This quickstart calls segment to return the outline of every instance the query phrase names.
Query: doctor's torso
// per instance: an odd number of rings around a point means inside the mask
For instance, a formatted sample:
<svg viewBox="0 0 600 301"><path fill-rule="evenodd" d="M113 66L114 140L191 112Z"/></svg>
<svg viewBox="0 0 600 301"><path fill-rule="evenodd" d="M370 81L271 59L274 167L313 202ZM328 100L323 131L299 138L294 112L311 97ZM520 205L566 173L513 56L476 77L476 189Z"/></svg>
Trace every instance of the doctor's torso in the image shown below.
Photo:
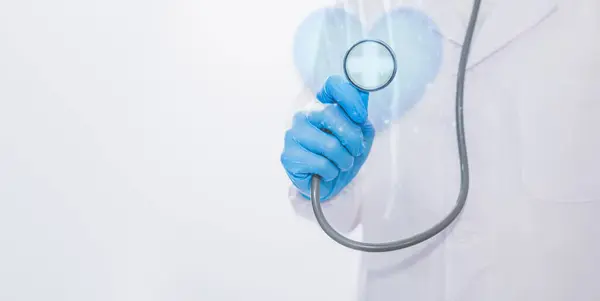
<svg viewBox="0 0 600 301"><path fill-rule="evenodd" d="M361 272L361 300L378 301L398 300L443 301L533 301L600 300L600 225L600 104L600 1L511 0L495 1L488 8L483 0L483 18L473 40L465 88L464 105L465 127L470 170L469 196L464 212L455 224L441 235L419 246L398 252L364 254ZM365 241L376 242L402 239L427 229L444 217L455 204L460 185L455 122L456 73L469 9L452 10L453 2L470 3L470 1L433 1L415 6L431 17L443 35L443 58L434 79L417 102L378 132L370 157L358 176L363 182L360 218Z"/></svg>

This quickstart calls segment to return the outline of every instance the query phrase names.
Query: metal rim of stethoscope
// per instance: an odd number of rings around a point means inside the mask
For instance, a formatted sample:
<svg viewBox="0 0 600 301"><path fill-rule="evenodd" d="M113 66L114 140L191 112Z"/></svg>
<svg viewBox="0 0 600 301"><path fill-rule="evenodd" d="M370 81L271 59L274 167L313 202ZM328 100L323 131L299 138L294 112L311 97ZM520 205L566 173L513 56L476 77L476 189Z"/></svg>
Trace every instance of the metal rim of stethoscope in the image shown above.
<svg viewBox="0 0 600 301"><path fill-rule="evenodd" d="M373 92L378 91L388 86L394 80L397 70L397 63L395 54L391 47L382 40L374 39L364 39L357 42L349 48L344 57L343 62L343 68L344 74L350 83L360 90L368 92ZM350 75L348 71L347 64L348 58L353 50L360 45L369 42L376 43L384 47L391 57L393 64L393 69L391 74L386 82L376 87L371 89L363 87L355 82Z"/></svg>
<svg viewBox="0 0 600 301"><path fill-rule="evenodd" d="M311 203L316 220L322 229L331 239L344 246L358 251L371 252L386 252L404 249L416 245L432 238L444 230L453 223L460 214L465 206L469 188L469 169L464 126L463 109L464 88L466 68L472 39L476 23L481 0L474 0L472 11L461 51L456 84L456 103L455 107L456 123L456 134L461 178L460 185L460 189L455 206L451 212L442 220L425 231L404 239L383 243L370 243L355 241L344 236L335 230L327 221L322 210L320 199L320 183L321 177L315 174L311 177L310 195Z"/></svg>

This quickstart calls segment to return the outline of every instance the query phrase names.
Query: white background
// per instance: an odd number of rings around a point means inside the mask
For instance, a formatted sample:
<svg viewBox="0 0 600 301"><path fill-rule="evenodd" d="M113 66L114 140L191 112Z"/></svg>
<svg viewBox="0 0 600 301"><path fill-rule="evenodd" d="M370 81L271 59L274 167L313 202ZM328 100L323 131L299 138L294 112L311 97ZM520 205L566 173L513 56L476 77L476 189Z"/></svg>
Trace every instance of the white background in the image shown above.
<svg viewBox="0 0 600 301"><path fill-rule="evenodd" d="M307 13L327 3L320 1L240 0L0 0L0 301L86 301L287 300L352 300L356 294L358 254L333 243L316 225L296 217L287 199L288 180L279 162L286 122L291 115L290 106L301 88L292 61L292 38L295 28Z"/></svg>

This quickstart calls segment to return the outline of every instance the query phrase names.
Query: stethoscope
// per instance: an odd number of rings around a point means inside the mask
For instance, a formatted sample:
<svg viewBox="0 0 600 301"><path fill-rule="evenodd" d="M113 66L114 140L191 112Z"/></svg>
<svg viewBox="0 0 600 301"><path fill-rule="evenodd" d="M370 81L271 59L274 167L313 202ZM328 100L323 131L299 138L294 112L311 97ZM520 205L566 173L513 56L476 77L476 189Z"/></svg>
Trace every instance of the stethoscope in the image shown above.
<svg viewBox="0 0 600 301"><path fill-rule="evenodd" d="M456 203L452 211L441 221L425 231L404 239L382 243L371 243L355 241L344 236L335 230L327 221L322 210L320 200L320 176L312 175L310 197L314 214L319 225L328 236L341 245L355 250L367 252L390 252L410 247L421 243L435 236L452 224L462 211L466 202L469 186L469 169L464 130L463 103L464 87L466 68L472 38L476 23L481 0L474 0L473 7L461 52L458 70L455 108L456 122L456 131L461 179L460 190ZM345 75L349 82L358 89L367 92L373 92L383 89L391 83L395 76L397 68L397 63L393 50L384 41L367 39L355 43L346 53L343 66ZM357 68L356 58L366 53L383 55L389 66L382 72L378 72L377 76L361 76L361 72L355 72Z"/></svg>

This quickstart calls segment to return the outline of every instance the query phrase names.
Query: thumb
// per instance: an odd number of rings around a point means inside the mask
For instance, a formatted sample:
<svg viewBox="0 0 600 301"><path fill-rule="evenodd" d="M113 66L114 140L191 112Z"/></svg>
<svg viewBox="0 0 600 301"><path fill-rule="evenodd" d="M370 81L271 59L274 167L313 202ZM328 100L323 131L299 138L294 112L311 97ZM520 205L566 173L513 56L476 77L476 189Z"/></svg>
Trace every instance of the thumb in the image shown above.
<svg viewBox="0 0 600 301"><path fill-rule="evenodd" d="M369 93L361 90L357 89L359 92L360 98L363 105L367 110L368 112L368 107Z"/></svg>

